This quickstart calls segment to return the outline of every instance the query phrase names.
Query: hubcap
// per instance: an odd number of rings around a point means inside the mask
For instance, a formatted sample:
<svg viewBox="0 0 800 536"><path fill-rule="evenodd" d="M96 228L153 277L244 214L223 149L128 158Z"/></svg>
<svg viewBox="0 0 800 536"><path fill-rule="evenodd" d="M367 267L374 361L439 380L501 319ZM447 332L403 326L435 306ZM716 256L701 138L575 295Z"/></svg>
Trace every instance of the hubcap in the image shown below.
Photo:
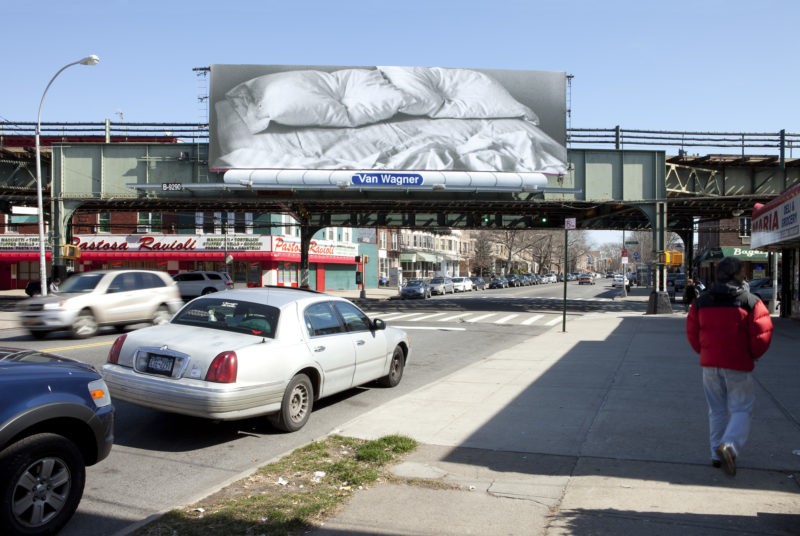
<svg viewBox="0 0 800 536"><path fill-rule="evenodd" d="M42 526L50 521L63 509L69 495L71 484L71 476L66 465L59 458L45 458L29 466L19 479L13 491L12 504L12 510L15 517L21 525L33 528Z"/></svg>

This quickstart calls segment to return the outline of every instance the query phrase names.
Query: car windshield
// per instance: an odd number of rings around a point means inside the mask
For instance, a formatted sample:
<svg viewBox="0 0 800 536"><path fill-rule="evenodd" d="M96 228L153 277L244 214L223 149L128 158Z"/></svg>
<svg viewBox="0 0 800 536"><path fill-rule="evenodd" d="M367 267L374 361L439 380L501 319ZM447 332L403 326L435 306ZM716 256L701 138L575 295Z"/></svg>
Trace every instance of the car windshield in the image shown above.
<svg viewBox="0 0 800 536"><path fill-rule="evenodd" d="M60 293L87 293L93 291L103 276L103 274L93 273L87 273L70 276L60 287Z"/></svg>
<svg viewBox="0 0 800 536"><path fill-rule="evenodd" d="M419 279L415 279L413 280L409 280L406 284L406 286L412 287L417 286L422 286L424 283L424 281Z"/></svg>
<svg viewBox="0 0 800 536"><path fill-rule="evenodd" d="M445 279L441 278L433 278L431 281L432 284L436 284L443 283Z"/></svg>
<svg viewBox="0 0 800 536"><path fill-rule="evenodd" d="M171 321L172 324L198 326L231 332L274 338L280 312L277 308L262 304L246 301L207 297L194 300L182 308Z"/></svg>

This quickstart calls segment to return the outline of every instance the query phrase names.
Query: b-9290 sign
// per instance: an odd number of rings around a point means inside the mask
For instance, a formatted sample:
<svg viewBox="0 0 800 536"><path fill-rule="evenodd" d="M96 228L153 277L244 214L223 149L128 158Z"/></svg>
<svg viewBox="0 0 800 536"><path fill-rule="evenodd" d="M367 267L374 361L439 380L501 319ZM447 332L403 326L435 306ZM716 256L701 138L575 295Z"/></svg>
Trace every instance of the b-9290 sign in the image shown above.
<svg viewBox="0 0 800 536"><path fill-rule="evenodd" d="M182 183L163 183L161 184L162 188L162 191L182 191L183 187Z"/></svg>

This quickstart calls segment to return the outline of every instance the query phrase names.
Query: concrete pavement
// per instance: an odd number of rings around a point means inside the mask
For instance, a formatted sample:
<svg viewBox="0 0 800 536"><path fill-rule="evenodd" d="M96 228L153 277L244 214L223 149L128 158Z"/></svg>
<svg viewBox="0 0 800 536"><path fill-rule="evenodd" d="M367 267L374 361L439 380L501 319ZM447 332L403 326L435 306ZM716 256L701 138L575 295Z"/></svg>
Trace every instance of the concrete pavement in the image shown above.
<svg viewBox="0 0 800 536"><path fill-rule="evenodd" d="M740 456L735 478L710 466L706 413L697 358L685 340L683 311L679 304L671 315L607 312L570 319L563 333L561 325L382 406L331 432L370 439L396 433L411 436L422 445L392 470L397 477L428 481L427 485L392 482L357 491L345 507L314 534L318 536L364 535L582 535L586 534L707 535L800 535L800 362L797 357L800 344L800 322L774 317L775 331L772 347L756 367L757 401L750 441ZM367 299L386 299L394 295L395 289L366 290ZM649 290L636 288L626 300L648 300ZM359 301L358 291L330 291Z"/></svg>

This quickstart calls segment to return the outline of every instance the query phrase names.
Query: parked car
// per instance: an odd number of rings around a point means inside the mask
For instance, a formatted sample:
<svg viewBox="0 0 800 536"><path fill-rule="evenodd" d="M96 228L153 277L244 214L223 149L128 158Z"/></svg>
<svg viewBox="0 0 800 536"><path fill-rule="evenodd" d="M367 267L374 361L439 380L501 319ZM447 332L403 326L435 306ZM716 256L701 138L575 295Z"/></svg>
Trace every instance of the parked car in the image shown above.
<svg viewBox="0 0 800 536"><path fill-rule="evenodd" d="M431 294L444 295L448 293L455 293L455 290L452 279L448 277L435 277L430 280Z"/></svg>
<svg viewBox="0 0 800 536"><path fill-rule="evenodd" d="M58 293L26 299L19 304L18 312L21 325L35 338L40 339L52 332L68 329L75 338L85 338L95 335L101 326L115 326L119 331L129 325L145 322L156 324L168 322L170 318L183 304L176 284L166 272L139 270L99 270L74 274L63 283Z"/></svg>
<svg viewBox="0 0 800 536"><path fill-rule="evenodd" d="M523 284L521 279L518 275L514 274L509 274L506 278L508 282L508 286L511 287L521 287Z"/></svg>
<svg viewBox="0 0 800 536"><path fill-rule="evenodd" d="M472 277L470 278L473 284L473 289L476 290L485 290L487 285L486 282L483 277L477 276L476 277Z"/></svg>
<svg viewBox="0 0 800 536"><path fill-rule="evenodd" d="M380 319L371 319L349 300L313 291L283 287L264 287L229 291L197 298L185 305L169 323L137 330L121 335L113 344L102 372L114 398L157 410L216 420L235 420L265 415L279 429L290 432L298 430L305 425L317 400L375 380L388 387L394 387L400 382L410 354L409 339L404 331L388 326Z"/></svg>
<svg viewBox="0 0 800 536"><path fill-rule="evenodd" d="M615 274L612 280L612 282L611 286L614 287L622 287L626 285L627 283L627 279L621 274Z"/></svg>
<svg viewBox="0 0 800 536"><path fill-rule="evenodd" d="M595 284L595 280L592 274L584 273L582 273L577 276L578 283L579 285L588 284L593 285Z"/></svg>
<svg viewBox="0 0 800 536"><path fill-rule="evenodd" d="M56 534L72 517L82 498L86 475L86 466L94 465L109 456L113 443L114 409L105 382L92 366L55 355L34 350L0 347L0 530L3 534L24 535Z"/></svg>
<svg viewBox="0 0 800 536"><path fill-rule="evenodd" d="M467 277L454 277L452 279L455 292L463 292L472 291L473 287L471 279Z"/></svg>
<svg viewBox="0 0 800 536"><path fill-rule="evenodd" d="M172 278L177 284L180 294L183 299L189 299L214 292L233 289L234 285L232 280L229 274L225 272L203 271L194 271L176 274Z"/></svg>
<svg viewBox="0 0 800 536"><path fill-rule="evenodd" d="M499 288L508 288L508 281L505 277L501 276L496 276L491 279L489 286L490 289Z"/></svg>
<svg viewBox="0 0 800 536"><path fill-rule="evenodd" d="M404 286L400 290L400 294L402 298L431 298L431 289L426 279L411 279L406 282Z"/></svg>

